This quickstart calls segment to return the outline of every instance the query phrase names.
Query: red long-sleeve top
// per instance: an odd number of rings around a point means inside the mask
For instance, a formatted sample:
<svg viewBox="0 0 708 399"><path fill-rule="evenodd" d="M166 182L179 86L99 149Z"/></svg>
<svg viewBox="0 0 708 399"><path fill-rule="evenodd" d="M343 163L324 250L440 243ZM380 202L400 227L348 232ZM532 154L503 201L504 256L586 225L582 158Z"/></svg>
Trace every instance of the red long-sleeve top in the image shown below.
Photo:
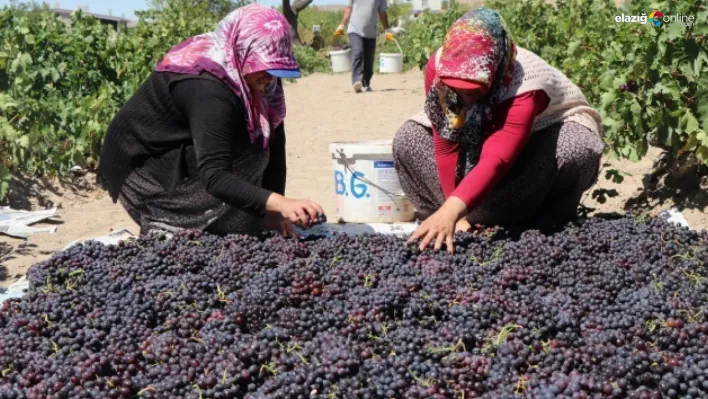
<svg viewBox="0 0 708 399"><path fill-rule="evenodd" d="M455 188L455 178L460 144L443 139L433 127L434 149L440 182L445 198L454 196L462 200L470 211L479 205L491 190L508 172L531 135L534 118L545 110L551 100L544 91L538 90L522 94L499 104L493 112L492 121L486 126L491 132L483 144L478 163ZM435 66L435 57L431 57L425 70L425 90L427 94L437 74Z"/></svg>

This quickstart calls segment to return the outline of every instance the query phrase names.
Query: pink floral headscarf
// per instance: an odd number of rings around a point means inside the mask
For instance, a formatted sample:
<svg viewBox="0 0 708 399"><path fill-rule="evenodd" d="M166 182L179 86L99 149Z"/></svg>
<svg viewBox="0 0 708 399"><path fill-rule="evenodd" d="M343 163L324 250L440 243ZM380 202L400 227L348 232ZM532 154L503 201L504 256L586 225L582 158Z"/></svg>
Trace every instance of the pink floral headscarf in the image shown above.
<svg viewBox="0 0 708 399"><path fill-rule="evenodd" d="M226 83L243 102L246 112L248 129L251 142L255 142L263 136L263 146L267 148L271 130L276 128L284 121L286 110L283 88L280 82L264 96L251 94L243 77L248 74L270 70L297 70L298 66L292 51L292 38L290 28L286 20L278 11L256 4L252 4L235 10L218 23L215 31L189 38L171 49L157 66L155 71L167 71L179 73L197 75L203 72L208 72Z"/></svg>
<svg viewBox="0 0 708 399"><path fill-rule="evenodd" d="M448 140L459 143L464 156L459 156L458 178L467 174L478 162L483 144L487 137L488 131L484 125L491 119L493 110L506 92L513 77L517 50L503 18L498 12L489 8L478 8L467 13L455 22L447 32L437 66L437 75L427 95L425 109L428 117L440 136ZM455 90L449 90L443 82L447 78L451 78L474 82L486 87L489 91L482 100L470 108L462 107ZM465 118L463 126L454 126L450 122L454 115Z"/></svg>

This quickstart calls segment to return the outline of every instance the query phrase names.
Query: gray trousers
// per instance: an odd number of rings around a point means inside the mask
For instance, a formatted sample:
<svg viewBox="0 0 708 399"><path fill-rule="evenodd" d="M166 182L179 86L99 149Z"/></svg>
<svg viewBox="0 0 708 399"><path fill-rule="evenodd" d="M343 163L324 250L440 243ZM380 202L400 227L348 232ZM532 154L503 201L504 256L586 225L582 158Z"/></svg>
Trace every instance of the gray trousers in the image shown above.
<svg viewBox="0 0 708 399"><path fill-rule="evenodd" d="M376 46L376 39L365 38L350 32L349 37L352 53L352 83L361 82L364 87L369 87L374 69L374 61Z"/></svg>

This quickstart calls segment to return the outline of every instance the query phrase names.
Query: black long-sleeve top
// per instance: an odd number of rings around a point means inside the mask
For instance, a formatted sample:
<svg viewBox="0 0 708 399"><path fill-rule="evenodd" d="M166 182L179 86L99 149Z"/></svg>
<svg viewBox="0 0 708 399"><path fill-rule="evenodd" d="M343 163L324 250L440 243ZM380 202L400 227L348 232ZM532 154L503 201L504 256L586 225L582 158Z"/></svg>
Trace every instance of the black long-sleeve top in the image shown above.
<svg viewBox="0 0 708 399"><path fill-rule="evenodd" d="M182 180L198 175L208 193L230 205L257 214L263 214L268 196L273 192L284 194L286 175L285 136L282 124L273 131L269 144L270 160L264 174L262 187L251 183L234 171L234 165L250 151L262 150L262 141L251 143L249 136L242 102L224 83L206 73L199 76L191 76L155 71L118 113L110 125L103 144L98 171L98 179L109 191L115 203L126 177L137 167L142 167L169 192Z"/></svg>

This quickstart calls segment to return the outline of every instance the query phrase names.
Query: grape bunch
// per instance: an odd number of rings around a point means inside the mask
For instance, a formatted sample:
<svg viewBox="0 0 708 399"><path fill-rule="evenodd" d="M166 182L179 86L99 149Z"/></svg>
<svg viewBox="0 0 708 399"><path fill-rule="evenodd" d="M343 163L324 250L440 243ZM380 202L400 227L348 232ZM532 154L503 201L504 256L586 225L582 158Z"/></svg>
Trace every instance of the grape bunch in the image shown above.
<svg viewBox="0 0 708 399"><path fill-rule="evenodd" d="M327 218L326 215L322 214L315 218L309 218L308 217L310 226L313 226L323 224L327 222Z"/></svg>
<svg viewBox="0 0 708 399"><path fill-rule="evenodd" d="M154 233L110 247L94 242L71 247L32 267L28 275L31 285L25 297L0 304L0 399L99 398L389 399L550 398L708 398L708 234L675 227L659 219L628 217L613 220L591 219L550 235L533 230L519 232L489 228L478 234L457 233L454 254L408 246L403 238L381 235L286 238L277 235L220 237L195 231L181 232L170 238Z"/></svg>
<svg viewBox="0 0 708 399"><path fill-rule="evenodd" d="M630 80L626 83L624 83L620 85L619 90L622 92L628 91L631 93L635 94L638 92L639 88L638 83L634 80Z"/></svg>

